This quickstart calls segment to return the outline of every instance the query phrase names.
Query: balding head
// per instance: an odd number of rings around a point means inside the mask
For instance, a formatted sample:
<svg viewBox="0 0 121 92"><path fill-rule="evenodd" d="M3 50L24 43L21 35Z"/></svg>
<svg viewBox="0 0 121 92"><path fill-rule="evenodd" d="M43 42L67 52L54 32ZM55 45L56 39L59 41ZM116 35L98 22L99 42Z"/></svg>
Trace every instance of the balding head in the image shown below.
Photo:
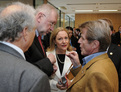
<svg viewBox="0 0 121 92"><path fill-rule="evenodd" d="M6 8L1 12L1 16L8 16L10 14L20 10L21 7L16 5L13 5L9 6Z"/></svg>
<svg viewBox="0 0 121 92"><path fill-rule="evenodd" d="M36 12L36 16L35 14L36 18L36 20L35 18L36 22L37 30L39 34L39 35L43 35L44 33L44 35L49 32L53 30L56 23L57 23L58 13L56 9L57 8L55 8L49 4L44 4L42 5L37 7Z"/></svg>
<svg viewBox="0 0 121 92"><path fill-rule="evenodd" d="M45 13L48 15L50 15L51 12L54 12L58 15L57 11L52 5L48 4L44 4L42 5L37 7L36 10L36 14L40 12Z"/></svg>
<svg viewBox="0 0 121 92"><path fill-rule="evenodd" d="M8 40L12 42L15 40L19 39L21 35L21 33L26 26L30 31L31 28L32 30L34 26L35 28L35 11L33 7L29 5L26 5L22 3L18 2L14 3L13 3L2 10L0 14L0 40L3 41L8 41Z"/></svg>

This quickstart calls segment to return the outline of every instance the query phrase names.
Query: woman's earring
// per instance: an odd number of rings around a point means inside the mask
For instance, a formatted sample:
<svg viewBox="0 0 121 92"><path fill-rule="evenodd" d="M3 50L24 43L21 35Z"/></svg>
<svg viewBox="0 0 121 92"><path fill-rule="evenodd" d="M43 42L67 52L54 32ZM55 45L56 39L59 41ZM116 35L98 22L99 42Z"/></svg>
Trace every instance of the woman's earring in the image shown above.
<svg viewBox="0 0 121 92"><path fill-rule="evenodd" d="M57 44L55 42L55 47L57 47Z"/></svg>

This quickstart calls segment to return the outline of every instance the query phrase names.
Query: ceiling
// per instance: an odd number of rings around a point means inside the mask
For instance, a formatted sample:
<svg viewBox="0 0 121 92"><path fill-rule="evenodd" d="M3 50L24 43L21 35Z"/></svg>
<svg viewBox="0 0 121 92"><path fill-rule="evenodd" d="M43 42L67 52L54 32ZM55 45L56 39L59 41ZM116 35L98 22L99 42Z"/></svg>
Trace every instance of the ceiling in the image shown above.
<svg viewBox="0 0 121 92"><path fill-rule="evenodd" d="M82 12L80 13L121 13L121 0L48 0L48 2L49 2L55 6L63 12L69 15L69 16L74 18L76 13L75 10L94 10L91 12ZM104 11L106 12L102 11L104 12L101 11L99 12L99 10L119 10L117 11L112 11L108 12Z"/></svg>
<svg viewBox="0 0 121 92"><path fill-rule="evenodd" d="M94 10L91 12L80 12L83 13L121 13L121 0L48 0L48 2L49 2L55 6L63 12L67 14L72 18L75 19L75 14L76 14L75 10L85 10L83 11L88 10ZM4 5L6 3L14 1L23 1L21 0L0 0L0 6ZM119 10L114 12L109 11L111 12L100 12L97 10Z"/></svg>

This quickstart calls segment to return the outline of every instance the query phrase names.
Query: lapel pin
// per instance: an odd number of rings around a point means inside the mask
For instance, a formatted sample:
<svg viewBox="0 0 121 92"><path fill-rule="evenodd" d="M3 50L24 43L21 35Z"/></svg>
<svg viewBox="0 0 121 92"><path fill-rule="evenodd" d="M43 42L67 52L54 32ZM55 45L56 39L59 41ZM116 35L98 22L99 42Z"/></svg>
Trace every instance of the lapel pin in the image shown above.
<svg viewBox="0 0 121 92"><path fill-rule="evenodd" d="M110 55L113 55L112 51L111 53L110 51Z"/></svg>

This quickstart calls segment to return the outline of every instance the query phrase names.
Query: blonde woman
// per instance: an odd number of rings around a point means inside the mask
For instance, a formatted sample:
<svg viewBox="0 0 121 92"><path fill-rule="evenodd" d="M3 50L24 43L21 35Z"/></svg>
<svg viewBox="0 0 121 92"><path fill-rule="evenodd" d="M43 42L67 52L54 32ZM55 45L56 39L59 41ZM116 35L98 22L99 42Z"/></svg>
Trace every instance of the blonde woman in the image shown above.
<svg viewBox="0 0 121 92"><path fill-rule="evenodd" d="M55 64L58 68L56 72L52 75L50 80L51 92L65 92L65 90L61 90L57 88L58 81L61 77L65 76L65 75L69 69L71 65L72 64L70 60L66 55L68 53L70 52L68 51L72 51L72 48L69 43L69 38L68 31L65 29L61 27L59 27L51 33L50 40L50 47L48 48L46 54L47 52L47 55L51 53L54 55L55 55L56 59L56 63Z"/></svg>

